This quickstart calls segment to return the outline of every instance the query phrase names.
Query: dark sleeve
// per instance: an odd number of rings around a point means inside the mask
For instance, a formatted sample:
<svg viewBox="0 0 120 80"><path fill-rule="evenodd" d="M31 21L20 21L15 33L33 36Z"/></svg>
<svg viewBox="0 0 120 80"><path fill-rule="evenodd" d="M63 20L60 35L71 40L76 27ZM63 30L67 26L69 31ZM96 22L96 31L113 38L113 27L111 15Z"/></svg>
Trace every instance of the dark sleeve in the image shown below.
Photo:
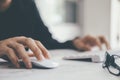
<svg viewBox="0 0 120 80"><path fill-rule="evenodd" d="M29 14L28 13L29 17L29 19L30 17L32 21L31 21L33 25L35 28L35 34L34 32L35 35L33 36L37 36L33 38L40 40L44 46L48 49L76 49L73 45L72 41L68 41L64 43L60 43L57 41L53 39L52 39L51 35L52 36L48 29L44 24L45 23L43 23L38 11L36 6L34 2L34 0L31 4L30 8L29 6L28 8L29 12L28 10ZM48 14L49 16L49 13Z"/></svg>

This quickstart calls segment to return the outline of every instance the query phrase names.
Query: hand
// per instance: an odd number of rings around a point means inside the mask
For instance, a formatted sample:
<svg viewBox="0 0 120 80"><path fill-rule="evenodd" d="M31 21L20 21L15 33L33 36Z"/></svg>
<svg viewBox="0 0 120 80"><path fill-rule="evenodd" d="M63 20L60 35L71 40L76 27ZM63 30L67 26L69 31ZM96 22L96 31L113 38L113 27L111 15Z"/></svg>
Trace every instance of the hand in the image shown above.
<svg viewBox="0 0 120 80"><path fill-rule="evenodd" d="M0 12L2 12L8 9L10 6L12 2L12 0L0 0Z"/></svg>
<svg viewBox="0 0 120 80"><path fill-rule="evenodd" d="M49 54L47 50L41 43L42 42L40 42L36 40L31 39L33 38L21 37L13 37L15 38L11 38L4 40L0 41L0 55L1 57L6 56L7 56L14 65L18 68L20 67L19 62L18 64L18 59L22 59L24 63L26 66L26 68L32 68L32 65L30 60L29 57L33 55L39 60L42 60L43 58L43 57L48 59L50 58ZM30 55L26 52L25 48L28 48L32 50L33 54L31 55Z"/></svg>
<svg viewBox="0 0 120 80"><path fill-rule="evenodd" d="M110 49L110 45L109 44L105 38L106 37L102 36L94 37L89 35L87 36L86 36L82 38L76 38L73 42L74 45L78 50L89 51L95 46L98 46L101 51L102 49L102 44L105 44L106 48L109 49Z"/></svg>

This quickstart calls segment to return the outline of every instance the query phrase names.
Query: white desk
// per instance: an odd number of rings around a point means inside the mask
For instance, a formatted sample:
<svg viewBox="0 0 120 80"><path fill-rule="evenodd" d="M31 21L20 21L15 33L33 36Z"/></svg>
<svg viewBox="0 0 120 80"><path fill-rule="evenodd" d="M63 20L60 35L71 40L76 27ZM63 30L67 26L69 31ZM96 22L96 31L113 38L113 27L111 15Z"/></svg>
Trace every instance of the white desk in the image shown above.
<svg viewBox="0 0 120 80"><path fill-rule="evenodd" d="M77 51L69 50L52 50L54 51L50 51L54 60L60 63L60 66L58 68L54 69L46 69L48 70L44 69L10 69L6 67L5 67L0 64L0 80L120 80L120 77L112 76L114 75L109 74L107 70L105 70L102 68L102 64L100 63L83 62L77 61L72 61L64 60L61 58L65 55L78 54L78 52Z"/></svg>

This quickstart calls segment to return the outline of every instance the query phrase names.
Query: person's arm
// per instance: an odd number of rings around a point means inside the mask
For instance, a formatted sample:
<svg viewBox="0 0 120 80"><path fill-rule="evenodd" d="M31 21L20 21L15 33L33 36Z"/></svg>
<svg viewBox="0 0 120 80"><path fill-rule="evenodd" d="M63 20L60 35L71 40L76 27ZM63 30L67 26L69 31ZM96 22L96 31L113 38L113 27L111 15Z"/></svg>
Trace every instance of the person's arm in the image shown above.
<svg viewBox="0 0 120 80"><path fill-rule="evenodd" d="M32 2L30 2L30 6L28 6L26 10L27 10L26 14L29 20L31 21L28 23L32 23L30 24L35 28L32 28L36 31L34 31L34 35L33 38L36 39L40 40L44 46L48 49L74 49L82 51L91 50L94 46L98 46L101 50L101 46L103 43L107 44L105 43L107 42L100 42L104 40L100 40L100 38L92 36L86 36L82 38L75 39L72 41L68 41L64 43L60 43L57 41L53 39L52 40L51 34L48 29L44 24L45 23L43 23L38 11L36 6L34 2L33 1L35 0L32 0ZM106 45L107 49L109 48L109 44L108 46ZM28 0L23 0L26 1ZM49 13L48 14L49 16Z"/></svg>
<svg viewBox="0 0 120 80"><path fill-rule="evenodd" d="M48 29L44 24L40 16L36 6L34 2L32 2L30 8L29 6L29 10L28 13L29 11L28 15L31 21L31 22L35 28L36 32L35 30L35 37L36 35L38 40L39 39L47 49L77 49L73 46L73 42L72 41L68 41L64 43L60 43L52 38L51 36L52 36Z"/></svg>
<svg viewBox="0 0 120 80"><path fill-rule="evenodd" d="M5 11L1 12L0 17L0 58L2 58L8 61L9 61L18 68L20 67L19 63L19 59L23 59L22 60L24 63L27 69L28 68L32 68L32 64L30 59L29 58L29 57L34 56L38 59L37 60L49 59L50 58L48 50L43 46L41 42L36 40L29 37L24 37L25 35L21 34L24 33L24 31L23 31L20 32L22 33L20 34L24 36L22 36L18 35L17 35L17 31L19 33L17 29L18 28L20 29L18 26L13 26L11 22L17 23L15 21L15 20L19 22L21 23L21 21L17 16L23 17L21 15L17 15L17 13L15 13L16 12L21 13L22 13L20 9L20 12L18 12L19 10L19 5L15 3L18 3L16 2L14 3L18 6L13 5L13 3L9 5L13 6L8 8L10 9ZM32 54L27 54L30 52L27 52L25 48L30 49ZM2 8L1 6L2 2L0 5L0 9ZM14 12L16 16L12 16L15 15L13 14ZM16 37L12 37L14 36L18 36ZM14 18L15 18L17 19L14 20ZM22 0L19 0L20 2ZM18 1L16 0L13 1ZM15 10L17 9L18 11ZM17 24L20 25L19 23ZM3 0L1 0L3 1L5 1ZM16 27L17 27L16 29L15 27ZM14 31L14 27L15 29ZM5 0L6 1L8 0ZM9 21L10 20L12 21ZM8 25L5 25L6 24ZM7 32L9 33L6 33ZM10 34L11 33L13 34Z"/></svg>

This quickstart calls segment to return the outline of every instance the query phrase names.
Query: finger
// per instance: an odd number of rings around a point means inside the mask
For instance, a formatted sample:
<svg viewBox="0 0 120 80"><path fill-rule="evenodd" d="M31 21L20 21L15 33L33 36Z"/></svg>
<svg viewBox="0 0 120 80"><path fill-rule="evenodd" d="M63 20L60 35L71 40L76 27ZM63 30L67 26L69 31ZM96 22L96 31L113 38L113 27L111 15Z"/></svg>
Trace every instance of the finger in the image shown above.
<svg viewBox="0 0 120 80"><path fill-rule="evenodd" d="M91 49L91 47L90 46L83 43L84 42L79 41L76 45L76 47L80 50L86 51L90 51Z"/></svg>
<svg viewBox="0 0 120 80"><path fill-rule="evenodd" d="M105 44L105 45L107 49L111 49L110 45L104 36L100 36L98 37L101 43L104 44Z"/></svg>
<svg viewBox="0 0 120 80"><path fill-rule="evenodd" d="M93 36L86 36L83 40L83 41L86 45L90 45L91 47L98 46L100 50L102 50L101 41L100 43L99 39Z"/></svg>
<svg viewBox="0 0 120 80"><path fill-rule="evenodd" d="M15 53L14 50L8 47L4 48L6 49L6 54L7 56L14 65L18 68L20 67L20 66L18 62L18 58Z"/></svg>
<svg viewBox="0 0 120 80"><path fill-rule="evenodd" d="M89 35L85 37L81 40L84 42L84 43L93 47L94 46L96 46L96 38L92 36Z"/></svg>
<svg viewBox="0 0 120 80"><path fill-rule="evenodd" d="M29 57L35 57L35 56L31 50L29 49L30 50L26 51Z"/></svg>
<svg viewBox="0 0 120 80"><path fill-rule="evenodd" d="M32 53L27 52L28 56L30 57L34 57L36 56ZM17 55L18 53L16 51L16 54L18 58L19 59L20 59L22 58L18 55Z"/></svg>
<svg viewBox="0 0 120 80"><path fill-rule="evenodd" d="M101 51L102 49L102 45L100 41L98 40L100 39L96 39L95 42L96 46L98 46Z"/></svg>
<svg viewBox="0 0 120 80"><path fill-rule="evenodd" d="M38 47L33 39L29 38L26 38L22 40L21 39L17 41L25 45L32 50L32 51L35 55L38 60L42 60L44 58L42 54L42 52Z"/></svg>
<svg viewBox="0 0 120 80"><path fill-rule="evenodd" d="M48 51L40 42L41 41L36 41L38 40L35 41L37 45L39 48L39 50L40 48L42 52L44 57L48 59L50 59L50 55Z"/></svg>
<svg viewBox="0 0 120 80"><path fill-rule="evenodd" d="M28 54L29 57L34 57L36 55L32 54Z"/></svg>
<svg viewBox="0 0 120 80"><path fill-rule="evenodd" d="M22 58L23 61L26 66L26 68L32 68L32 65L28 55L26 51L25 50L24 46L22 44L14 43L14 45L10 45L10 47L14 48L18 54L19 57Z"/></svg>

